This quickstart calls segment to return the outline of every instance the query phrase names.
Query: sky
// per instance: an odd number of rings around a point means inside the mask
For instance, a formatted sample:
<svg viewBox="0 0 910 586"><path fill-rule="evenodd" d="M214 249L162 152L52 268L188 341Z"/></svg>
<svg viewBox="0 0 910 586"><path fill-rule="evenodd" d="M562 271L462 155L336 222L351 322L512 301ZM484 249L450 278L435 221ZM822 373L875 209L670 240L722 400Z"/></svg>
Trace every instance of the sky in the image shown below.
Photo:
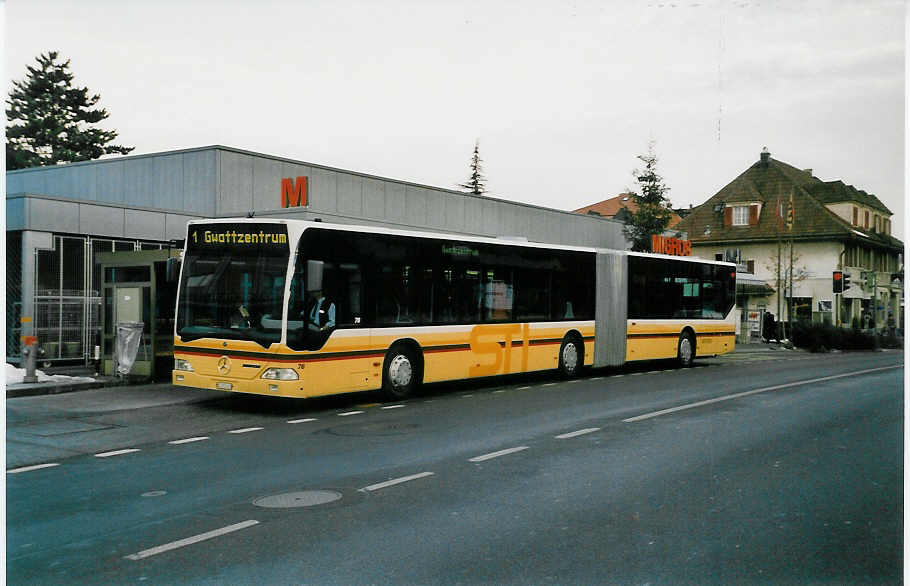
<svg viewBox="0 0 910 586"><path fill-rule="evenodd" d="M903 0L829 1L505 1L443 0L319 1L236 0L204 1L10 0L5 7L6 79L23 79L38 53L55 50L70 61L76 84L99 94L111 117L103 125L121 133L117 141L141 154L216 144L450 189L467 180L474 141L478 142L490 196L564 210L577 209L635 188L634 172L652 142L674 207L702 204L756 161L765 146L777 158L827 181L838 179L878 196L894 214L894 234L904 238L905 8Z"/></svg>

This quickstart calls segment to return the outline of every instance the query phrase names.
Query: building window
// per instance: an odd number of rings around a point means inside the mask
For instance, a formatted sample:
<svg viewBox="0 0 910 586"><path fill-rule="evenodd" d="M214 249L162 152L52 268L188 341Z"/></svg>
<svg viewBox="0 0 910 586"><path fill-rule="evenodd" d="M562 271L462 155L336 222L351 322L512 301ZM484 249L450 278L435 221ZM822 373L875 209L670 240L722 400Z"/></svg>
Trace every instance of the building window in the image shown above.
<svg viewBox="0 0 910 586"><path fill-rule="evenodd" d="M864 226L865 228L869 228L870 216L869 212L865 210L864 215Z"/></svg>
<svg viewBox="0 0 910 586"><path fill-rule="evenodd" d="M749 210L748 206L733 206L733 217L732 224L735 226L743 226L749 224Z"/></svg>
<svg viewBox="0 0 910 586"><path fill-rule="evenodd" d="M858 216L859 209L858 211L858 209L855 205L853 208L853 219L852 224L857 227L859 221Z"/></svg>

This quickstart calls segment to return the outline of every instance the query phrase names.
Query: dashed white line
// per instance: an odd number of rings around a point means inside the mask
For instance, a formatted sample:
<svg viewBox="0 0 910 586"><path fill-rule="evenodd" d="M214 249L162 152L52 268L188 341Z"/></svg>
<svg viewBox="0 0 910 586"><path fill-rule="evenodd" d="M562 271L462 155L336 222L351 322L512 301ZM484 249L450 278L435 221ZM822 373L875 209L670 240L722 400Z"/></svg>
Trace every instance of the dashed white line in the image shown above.
<svg viewBox="0 0 910 586"><path fill-rule="evenodd" d="M10 469L5 472L8 474L16 474L36 470L53 467L59 466L59 463L46 463L44 464L32 465L18 468Z"/></svg>
<svg viewBox="0 0 910 586"><path fill-rule="evenodd" d="M249 428L245 428L234 430L229 431L226 433L235 434L240 434L252 432L262 430L265 428L261 427L251 427Z"/></svg>
<svg viewBox="0 0 910 586"><path fill-rule="evenodd" d="M132 448L130 449L123 449L114 451L106 452L95 454L95 457L104 458L121 455L131 453L142 451L140 449Z"/></svg>
<svg viewBox="0 0 910 586"><path fill-rule="evenodd" d="M528 446L520 446L518 447L506 449L471 458L467 461L474 462L480 462L491 459L522 451L528 449Z"/></svg>
<svg viewBox="0 0 910 586"><path fill-rule="evenodd" d="M176 445L184 444L202 441L208 440L210 438L207 436L200 436L198 437L194 437L177 440L172 441L168 442L169 444Z"/></svg>
<svg viewBox="0 0 910 586"><path fill-rule="evenodd" d="M357 410L353 411L345 412L341 413L338 413L338 416L343 417L345 417L363 413L365 412L360 410Z"/></svg>
<svg viewBox="0 0 910 586"><path fill-rule="evenodd" d="M507 391L503 389L498 389L500 390L494 390L493 393L495 394L504 393Z"/></svg>
<svg viewBox="0 0 910 586"><path fill-rule="evenodd" d="M653 412L630 418L622 420L627 423L636 422L672 413L756 394L787 388L864 374L897 368L903 368L903 364L899 365L875 368L818 378L799 381L778 385L756 389L749 391L728 395Z"/></svg>
<svg viewBox="0 0 910 586"><path fill-rule="evenodd" d="M228 526L208 532L141 551L137 553L126 556L124 558L136 561L155 555L210 539L256 525L260 522L256 520L248 520L243 522Z"/></svg>
<svg viewBox="0 0 910 586"><path fill-rule="evenodd" d="M580 430L559 435L555 436L556 439L567 439L595 432L600 430L602 428L589 428Z"/></svg>
<svg viewBox="0 0 910 586"><path fill-rule="evenodd" d="M547 387L554 386L558 384L559 383L552 382L550 383L546 383L541 386Z"/></svg>
<svg viewBox="0 0 910 586"><path fill-rule="evenodd" d="M524 387L520 387L516 390L528 390L532 388L531 386L522 386Z"/></svg>
<svg viewBox="0 0 910 586"><path fill-rule="evenodd" d="M391 409L403 408L406 406L402 404L397 404L395 405L389 405L380 407L380 409L386 410Z"/></svg>
<svg viewBox="0 0 910 586"><path fill-rule="evenodd" d="M286 422L289 424L297 424L310 422L314 421L318 421L317 420L316 418L302 418L304 419L300 419L290 420Z"/></svg>
<svg viewBox="0 0 910 586"><path fill-rule="evenodd" d="M391 486L430 476L435 474L432 472L423 472L416 474L398 478L364 487L360 491L370 492Z"/></svg>

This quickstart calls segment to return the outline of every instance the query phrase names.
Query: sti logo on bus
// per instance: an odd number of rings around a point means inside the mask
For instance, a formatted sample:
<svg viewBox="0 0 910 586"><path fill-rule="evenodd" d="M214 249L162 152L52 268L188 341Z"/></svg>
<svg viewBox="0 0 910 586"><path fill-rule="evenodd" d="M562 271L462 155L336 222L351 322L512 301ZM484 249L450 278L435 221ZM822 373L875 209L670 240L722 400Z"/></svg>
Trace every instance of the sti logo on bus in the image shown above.
<svg viewBox="0 0 910 586"><path fill-rule="evenodd" d="M280 191L281 193L281 203L283 208L294 207L304 207L308 206L308 180L307 176L297 176L296 181L291 178L282 178Z"/></svg>

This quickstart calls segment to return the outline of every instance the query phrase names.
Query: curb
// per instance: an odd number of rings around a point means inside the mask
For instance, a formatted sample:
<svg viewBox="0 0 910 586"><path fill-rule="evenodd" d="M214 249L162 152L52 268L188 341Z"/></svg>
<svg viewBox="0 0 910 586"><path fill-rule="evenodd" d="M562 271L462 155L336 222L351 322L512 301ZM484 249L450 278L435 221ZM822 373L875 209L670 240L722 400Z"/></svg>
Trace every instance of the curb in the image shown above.
<svg viewBox="0 0 910 586"><path fill-rule="evenodd" d="M114 379L109 380L102 380L66 383L22 383L7 386L6 391L6 399L59 394L101 388L130 386L137 383L132 383Z"/></svg>

